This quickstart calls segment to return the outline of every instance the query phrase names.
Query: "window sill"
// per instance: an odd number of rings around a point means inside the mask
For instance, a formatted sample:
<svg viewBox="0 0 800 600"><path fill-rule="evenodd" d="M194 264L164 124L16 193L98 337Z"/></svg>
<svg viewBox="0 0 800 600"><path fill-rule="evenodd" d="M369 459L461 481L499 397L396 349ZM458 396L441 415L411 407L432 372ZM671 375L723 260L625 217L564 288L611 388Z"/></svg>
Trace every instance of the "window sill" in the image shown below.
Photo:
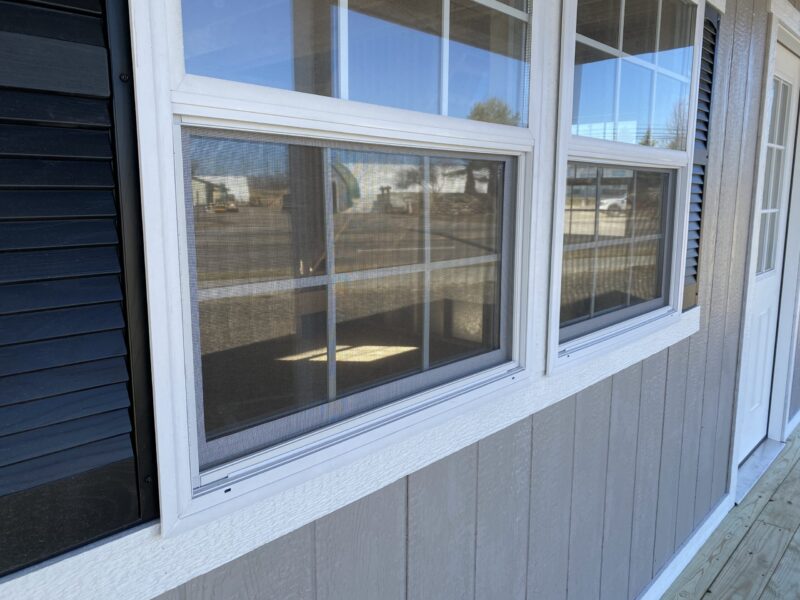
<svg viewBox="0 0 800 600"><path fill-rule="evenodd" d="M659 328L642 336L642 330L636 331L637 340L627 345L614 338L614 350L598 351L592 360L586 355L579 369L558 368L546 377L517 373L430 407L396 423L391 433L377 427L360 445L273 482L268 489L240 496L225 507L224 512L178 535L164 536L159 525L153 524L111 538L7 578L0 586L5 597L108 598L153 597L226 563L361 498L517 422L688 337L699 329L700 308L661 321ZM127 573L132 578L120 586L119 573ZM91 579L94 584L88 589L79 582ZM85 574L78 582L74 572Z"/></svg>
<svg viewBox="0 0 800 600"><path fill-rule="evenodd" d="M651 349L655 347L667 347L699 330L699 307L683 313L669 307L665 307L630 320L589 335L558 345L550 365L549 373L553 374L569 367L571 371L587 363L589 369L594 369L596 364L603 362L601 357L614 355L621 350L621 356L613 361L617 368L621 364L632 365L655 353ZM669 342L664 346L665 341Z"/></svg>

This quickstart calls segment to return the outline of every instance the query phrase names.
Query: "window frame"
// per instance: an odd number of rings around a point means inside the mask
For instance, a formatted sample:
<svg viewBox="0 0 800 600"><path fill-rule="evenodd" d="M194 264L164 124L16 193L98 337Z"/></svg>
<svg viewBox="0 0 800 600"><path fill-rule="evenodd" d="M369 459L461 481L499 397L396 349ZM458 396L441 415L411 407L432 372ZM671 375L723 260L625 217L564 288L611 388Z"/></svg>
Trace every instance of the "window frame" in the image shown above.
<svg viewBox="0 0 800 600"><path fill-rule="evenodd" d="M513 158L496 154L496 161L503 164L502 209L496 226L499 234L498 250L494 255L494 262L485 260L486 256L435 261L430 260L403 266L377 267L349 272L327 273L312 279L325 279L328 283L302 284L291 289L304 289L406 274L419 274L486 264L497 264L497 281L500 300L498 307L499 348L427 368L422 371L375 384L336 398L328 398L328 402L268 420L210 440L202 440L204 432L203 394L196 391L200 381L199 368L201 361L199 345L191 343L198 336L199 322L191 318L185 321L185 346L193 348L191 359L186 361L188 395L194 398L195 411L189 414L190 426L198 435L189 439L192 449L193 484L198 488L213 480L203 474L264 450L241 451L241 445L257 445L278 421L301 419L306 411L346 399L349 403L365 405L359 415L438 388L445 388L467 377L488 371L513 361L511 354L514 285L512 253L516 243L514 230L516 193L511 187L517 176ZM175 148L176 170L183 182L178 199L183 203L178 215L179 237L188 241L181 246L183 310L190 315L198 315L198 291L189 253L190 228L186 210L190 185L189 161L185 155L188 135L195 134L222 139L259 140L318 148L317 140L300 135L293 137L244 134L224 128L200 128L184 124L178 127L176 134L182 144ZM487 159L487 154L417 151L393 147L392 152L428 160L439 158ZM400 381L410 381L413 391L400 398L370 406L369 395L382 393L397 386ZM387 152L387 147L371 145L349 145L346 149L361 152ZM326 154L337 147L323 145ZM216 466L203 469L202 463L212 463ZM307 433L292 436L291 440L303 438ZM287 277L283 280L300 280L296 277ZM276 282L264 282L268 288ZM225 459L230 454L242 456ZM285 441L268 446L281 446Z"/></svg>
<svg viewBox="0 0 800 600"><path fill-rule="evenodd" d="M532 274L527 267L533 242L533 170L540 118L537 104L529 98L526 127L481 122L186 74L184 70L180 0L152 1L131 6L134 23L144 23L135 40L142 176L148 268L148 300L152 315L153 371L163 536L201 525L257 500L273 497L290 483L317 477L320 466L355 459L365 448L380 444L479 397L492 394L530 375L528 296ZM448 154L473 154L515 161L514 199L511 295L508 325L514 333L509 346L510 359L499 364L271 447L200 471L194 418L192 330L185 223L181 224L184 207L184 182L181 135L183 126L366 145L409 151L417 149ZM540 3L531 5L528 42L531 72L540 71L537 38L543 29L536 21ZM536 89L535 77L529 78L530 89Z"/></svg>
<svg viewBox="0 0 800 600"><path fill-rule="evenodd" d="M551 268L547 359L547 372L551 374L567 367L583 363L622 344L635 342L679 323L682 319L683 273L688 237L688 216L690 205L690 189L694 144L690 143L691 136L687 131L687 149L675 150L579 136L572 133L574 63L577 35L577 16L578 0L565 0L563 5L561 43L562 60L559 93L559 122L557 135L555 197L552 228L553 244ZM588 162L603 165L674 171L675 191L670 218L673 223L669 256L667 302L665 306L620 322L601 327L569 341L560 342L560 301L561 297L564 223L567 188L567 170L569 162ZM695 28L690 87L689 115L696 115L702 41L703 12L706 0L688 0L696 6ZM690 129L694 121L690 118Z"/></svg>

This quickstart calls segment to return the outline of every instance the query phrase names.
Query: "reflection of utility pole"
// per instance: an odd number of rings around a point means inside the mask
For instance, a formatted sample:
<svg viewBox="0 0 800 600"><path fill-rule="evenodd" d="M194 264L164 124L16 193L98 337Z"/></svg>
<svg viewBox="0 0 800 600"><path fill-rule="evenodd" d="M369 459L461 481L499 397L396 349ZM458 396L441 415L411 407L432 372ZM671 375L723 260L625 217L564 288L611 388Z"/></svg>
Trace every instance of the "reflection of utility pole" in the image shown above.
<svg viewBox="0 0 800 600"><path fill-rule="evenodd" d="M327 183L324 179L324 149L297 145L288 145L288 194L289 230L292 272L290 276L294 278L308 276L323 275L326 271L324 187ZM320 331L326 331L326 312L324 307L316 306L320 294L310 290L296 290L293 296L294 311L293 342L293 352L297 354L312 350ZM295 361L291 366L295 401L311 398L313 393L314 380L307 371L308 365L303 361Z"/></svg>
<svg viewBox="0 0 800 600"><path fill-rule="evenodd" d="M333 32L332 13L337 9L336 3L329 0L293 0L292 5L293 14L294 66L294 90L326 96L333 96L332 81L332 66Z"/></svg>

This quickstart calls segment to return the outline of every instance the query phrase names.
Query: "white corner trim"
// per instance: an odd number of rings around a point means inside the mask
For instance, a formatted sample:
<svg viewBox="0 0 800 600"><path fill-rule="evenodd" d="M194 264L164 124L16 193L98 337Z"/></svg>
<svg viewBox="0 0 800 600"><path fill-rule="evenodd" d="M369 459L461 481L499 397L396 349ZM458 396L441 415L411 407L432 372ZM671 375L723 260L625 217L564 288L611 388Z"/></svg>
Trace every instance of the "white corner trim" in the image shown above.
<svg viewBox="0 0 800 600"><path fill-rule="evenodd" d="M640 600L660 600L677 579L724 519L734 506L733 494L728 493L698 529L694 533L652 583L646 591L640 596Z"/></svg>
<svg viewBox="0 0 800 600"><path fill-rule="evenodd" d="M726 9L726 0L706 0L707 4L712 6L724 14Z"/></svg>

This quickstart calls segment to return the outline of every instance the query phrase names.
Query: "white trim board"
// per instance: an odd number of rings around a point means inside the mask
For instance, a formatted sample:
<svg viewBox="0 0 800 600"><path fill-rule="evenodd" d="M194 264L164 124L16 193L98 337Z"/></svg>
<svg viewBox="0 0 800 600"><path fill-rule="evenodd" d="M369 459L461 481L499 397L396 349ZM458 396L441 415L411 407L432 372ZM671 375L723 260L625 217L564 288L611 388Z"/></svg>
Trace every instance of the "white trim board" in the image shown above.
<svg viewBox="0 0 800 600"><path fill-rule="evenodd" d="M735 504L733 494L728 493L721 501L715 509L682 547L641 596L639 600L659 600L682 573L691 561L733 508Z"/></svg>

